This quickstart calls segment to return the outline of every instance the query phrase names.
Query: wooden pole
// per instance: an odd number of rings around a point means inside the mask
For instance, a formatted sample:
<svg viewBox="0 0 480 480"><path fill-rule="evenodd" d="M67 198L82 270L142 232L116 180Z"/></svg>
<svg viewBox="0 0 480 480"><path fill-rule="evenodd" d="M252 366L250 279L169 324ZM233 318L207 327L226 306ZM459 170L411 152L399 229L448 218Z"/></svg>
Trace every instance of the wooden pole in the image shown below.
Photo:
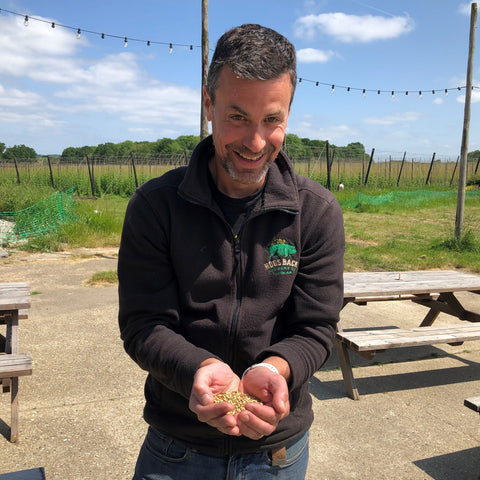
<svg viewBox="0 0 480 480"><path fill-rule="evenodd" d="M201 110L200 133L201 140L205 138L209 135L208 128L208 122L204 106L204 88L207 84L208 69L209 61L209 47L208 24L208 0L202 0L202 71L201 94Z"/></svg>
<svg viewBox="0 0 480 480"><path fill-rule="evenodd" d="M397 186L398 188L399 184L403 168L405 162L406 152L405 150L402 161L400 168L399 174L397 180Z"/></svg>
<svg viewBox="0 0 480 480"><path fill-rule="evenodd" d="M373 160L374 152L375 152L375 148L372 148L372 152L371 153L367 170L366 175L364 181L364 186L368 185L367 184L370 171Z"/></svg>
<svg viewBox="0 0 480 480"><path fill-rule="evenodd" d="M473 63L475 44L475 35L477 15L477 3L471 3L471 16L468 61L467 68L466 91L465 98L464 119L460 159L459 181L458 186L457 205L455 225L455 239L460 239L462 233L464 213L465 194L467 171L467 161L469 134L471 102Z"/></svg>
<svg viewBox="0 0 480 480"><path fill-rule="evenodd" d="M434 151L432 158L427 176L425 185L428 185L429 183L431 174L433 167L435 157L435 153Z"/></svg>

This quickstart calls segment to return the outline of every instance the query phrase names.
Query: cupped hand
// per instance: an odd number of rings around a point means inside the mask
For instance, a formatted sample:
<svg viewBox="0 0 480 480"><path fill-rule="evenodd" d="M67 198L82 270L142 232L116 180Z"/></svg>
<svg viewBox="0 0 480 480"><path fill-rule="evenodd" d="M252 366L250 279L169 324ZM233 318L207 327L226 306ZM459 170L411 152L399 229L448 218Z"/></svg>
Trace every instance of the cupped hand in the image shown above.
<svg viewBox="0 0 480 480"><path fill-rule="evenodd" d="M273 372L266 368L259 366L249 371L240 382L240 390L261 400L264 404L250 403L247 404L245 410L238 414L237 420L240 433L255 440L274 432L280 420L286 417L290 412L289 395L287 383L283 376Z"/></svg>
<svg viewBox="0 0 480 480"><path fill-rule="evenodd" d="M214 397L217 393L236 391L239 389L240 381L239 377L233 372L227 364L219 361L214 361L199 368L195 375L192 390L189 401L189 409L196 414L198 419L216 428L223 433L230 435L242 435L237 424L237 415L227 414L234 408L229 402L214 403Z"/></svg>

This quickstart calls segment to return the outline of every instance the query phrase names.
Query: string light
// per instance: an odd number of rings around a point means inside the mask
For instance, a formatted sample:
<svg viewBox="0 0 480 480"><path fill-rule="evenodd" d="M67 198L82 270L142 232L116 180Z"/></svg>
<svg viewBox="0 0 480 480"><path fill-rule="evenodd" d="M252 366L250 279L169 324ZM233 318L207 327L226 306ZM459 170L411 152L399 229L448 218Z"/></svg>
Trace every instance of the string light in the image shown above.
<svg viewBox="0 0 480 480"><path fill-rule="evenodd" d="M339 89L344 89L348 92L354 90L362 92L362 97L366 97L366 92L375 92L379 95L383 93L388 93L392 99L395 98L395 95L400 93L404 94L408 97L410 90L391 90L374 89L358 88L347 86L340 85L303 78L299 78L298 82L308 82L313 83L317 86L322 85L329 86L331 89L331 93ZM455 87L441 89L433 89L417 90L419 98L423 98L423 92L427 90L432 92L433 95L437 94L439 90L445 91L445 96L449 96L448 95L449 90L456 90L460 91L466 88L465 86L459 86ZM480 89L480 85L473 85L471 90Z"/></svg>
<svg viewBox="0 0 480 480"><path fill-rule="evenodd" d="M59 27L69 29L77 32L77 38L80 38L82 34L89 34L96 35L104 39L107 37L117 39L123 39L127 38L125 35L118 35L99 32L76 27L53 22L50 20L46 20L22 14L5 9L0 8L0 13L3 12L13 15L24 17L24 25L28 26L30 21L35 21L49 24L52 28ZM165 42L128 37L129 42L140 42L150 46L154 44L159 45L168 45L170 53L173 53L173 47L185 47L191 51L195 48L202 48L201 45L185 44L179 44L171 42Z"/></svg>
<svg viewBox="0 0 480 480"><path fill-rule="evenodd" d="M173 54L173 46L189 48L190 52L194 48L201 48L201 46L189 44L178 44L170 42L164 42L148 40L144 40L135 38L129 38L122 36L97 32L61 24L38 18L33 17L4 9L0 9L0 12L5 12L14 15L23 17L26 28L31 20L50 24L51 28L60 27L77 31L77 39L80 39L82 33L86 33L100 36L103 40L106 37L120 39L124 39L124 47L128 47L128 41L141 42L149 46L153 44L169 46L169 53ZM395 97L395 90L369 89L338 85L303 78L299 78L298 82L301 83L303 81L315 83L316 86L323 85L327 85L331 86L331 93L334 93L336 88L344 89L348 92L355 90L362 92L362 97L365 97L367 91L376 92L380 95L382 93L391 93L391 99ZM459 86L455 87L442 89L447 98L449 90L456 90L460 91L466 88L465 86ZM397 93L404 93L408 96L409 91L396 90ZM422 90L418 90L419 98L422 98ZM476 89L480 89L480 86L472 86L472 90ZM438 89L431 89L433 96Z"/></svg>

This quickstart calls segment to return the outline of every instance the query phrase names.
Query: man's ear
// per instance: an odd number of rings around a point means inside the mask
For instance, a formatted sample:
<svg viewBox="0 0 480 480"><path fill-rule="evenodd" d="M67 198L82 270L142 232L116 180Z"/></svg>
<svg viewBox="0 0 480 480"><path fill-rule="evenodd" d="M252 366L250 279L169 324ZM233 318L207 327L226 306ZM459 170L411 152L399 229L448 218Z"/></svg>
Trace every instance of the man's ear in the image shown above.
<svg viewBox="0 0 480 480"><path fill-rule="evenodd" d="M203 86L203 102L206 115L208 121L211 121L212 116L212 112L211 112L213 104L213 103L208 92L207 86Z"/></svg>

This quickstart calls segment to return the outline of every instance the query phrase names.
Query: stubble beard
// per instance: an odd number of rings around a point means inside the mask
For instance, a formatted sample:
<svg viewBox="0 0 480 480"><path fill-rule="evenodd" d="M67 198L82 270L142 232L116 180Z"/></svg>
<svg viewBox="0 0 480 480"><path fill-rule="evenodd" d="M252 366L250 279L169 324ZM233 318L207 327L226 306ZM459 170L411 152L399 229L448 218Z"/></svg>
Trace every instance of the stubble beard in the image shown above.
<svg viewBox="0 0 480 480"><path fill-rule="evenodd" d="M266 152L266 160L260 168L250 171L249 170L240 172L236 169L234 160L230 157L236 154L232 151L242 153L241 149L235 149L228 145L227 146L227 151L225 156L221 158L221 162L222 166L230 177L237 182L244 185L254 185L263 181L270 167L275 160L276 156L274 150ZM246 155L253 156L249 151Z"/></svg>

